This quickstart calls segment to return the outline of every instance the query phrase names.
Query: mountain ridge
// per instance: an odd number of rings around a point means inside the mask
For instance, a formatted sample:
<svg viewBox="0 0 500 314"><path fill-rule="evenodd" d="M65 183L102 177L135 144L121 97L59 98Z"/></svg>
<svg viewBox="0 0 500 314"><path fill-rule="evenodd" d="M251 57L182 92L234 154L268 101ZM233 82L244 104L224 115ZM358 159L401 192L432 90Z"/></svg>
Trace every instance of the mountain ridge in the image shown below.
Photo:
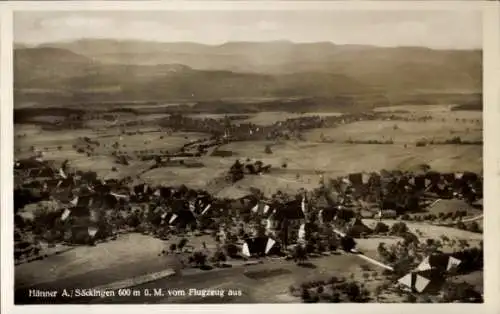
<svg viewBox="0 0 500 314"><path fill-rule="evenodd" d="M184 42L175 44L148 42L140 45L135 41L81 40L60 44L46 44L35 47L18 46L14 50L15 87L18 96L34 90L44 90L46 94L55 93L86 94L86 99L95 90L94 99L101 99L108 89L105 99L117 97L141 100L152 97L163 99L198 97L202 99L216 99L238 97L332 97L348 94L387 93L417 93L421 91L440 92L452 91L477 92L482 91L482 51L452 51L423 48L380 48L372 46L339 46L332 43L315 43L297 44L283 41L254 43L236 42L215 46Z"/></svg>

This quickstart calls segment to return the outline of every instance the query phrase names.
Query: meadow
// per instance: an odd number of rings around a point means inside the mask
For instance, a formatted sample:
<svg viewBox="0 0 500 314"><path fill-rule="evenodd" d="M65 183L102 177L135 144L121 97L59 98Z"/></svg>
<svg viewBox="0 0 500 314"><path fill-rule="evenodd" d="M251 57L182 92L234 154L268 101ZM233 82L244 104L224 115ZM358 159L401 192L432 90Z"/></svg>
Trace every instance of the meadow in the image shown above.
<svg viewBox="0 0 500 314"><path fill-rule="evenodd" d="M322 174L325 178L340 176L355 172L371 172L383 169L416 170L423 164L428 164L433 170L444 172L467 171L482 172L482 145L458 145L454 144L417 146L417 142L423 139L439 142L458 137L467 141L482 141L482 125L476 121L481 118L481 111L450 111L451 106L400 106L391 108L382 108L388 115L397 112L398 117L406 115L410 118L432 115L432 119L427 121L359 121L330 128L313 129L303 133L304 140L267 140L231 142L217 148L233 153L231 157L216 157L209 154L192 159L198 166L192 167L176 164L148 171L155 162L142 160L141 155L148 154L174 152L187 143L209 137L209 134L190 132L174 132L158 127L157 122L167 114L154 113L135 116L128 113L118 113L115 121L99 120L88 120L86 128L70 130L47 130L36 124L15 125L15 158L24 158L33 155L33 149L42 151L46 159L60 163L67 159L72 167L81 170L91 170L106 178L139 177L149 184L189 185L197 189L213 185L215 181L220 182L236 159L242 162L259 160L272 166L272 172L259 176L247 176L236 184L235 189L246 191L253 187L261 189L266 194L282 191L293 192L301 188L315 188ZM297 114L278 112L260 112L241 122L269 125L290 118L315 115L338 115L338 113L315 113ZM114 151L132 157L128 165L117 164L115 158L110 154ZM394 144L360 144L356 142L383 141L392 140ZM201 114L196 117L223 118L222 114ZM231 186L216 184L215 192L221 192ZM83 138L99 142L99 145L89 144ZM123 124L132 122L134 117L136 124L124 127ZM265 152L266 145L271 148L271 152ZM49 117L38 117L44 121ZM76 152L79 147L85 151Z"/></svg>

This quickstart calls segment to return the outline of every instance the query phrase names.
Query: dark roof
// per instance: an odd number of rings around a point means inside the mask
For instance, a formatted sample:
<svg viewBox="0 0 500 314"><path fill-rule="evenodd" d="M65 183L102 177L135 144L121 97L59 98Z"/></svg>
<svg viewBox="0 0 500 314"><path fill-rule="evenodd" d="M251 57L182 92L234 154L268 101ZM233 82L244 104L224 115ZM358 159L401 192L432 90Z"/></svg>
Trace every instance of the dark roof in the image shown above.
<svg viewBox="0 0 500 314"><path fill-rule="evenodd" d="M172 210L172 212L177 213L177 212L189 210L189 202L183 199L172 199L170 203L170 206Z"/></svg>
<svg viewBox="0 0 500 314"><path fill-rule="evenodd" d="M411 289L416 292L417 275L430 281L428 283L425 287L420 293L435 293L439 292L445 281L445 277L439 271L433 270L428 270L424 271L412 272L409 274L411 277Z"/></svg>
<svg viewBox="0 0 500 314"><path fill-rule="evenodd" d="M78 195L78 200L76 206L74 207L81 208L87 208L93 204L93 196L91 195L80 195L79 197Z"/></svg>
<svg viewBox="0 0 500 314"><path fill-rule="evenodd" d="M146 195L151 193L152 191L150 187L148 185L144 184L140 184L133 187L135 195Z"/></svg>
<svg viewBox="0 0 500 314"><path fill-rule="evenodd" d="M172 188L166 187L161 187L157 189L154 191L159 190L160 196L160 197L165 198L170 198L174 192Z"/></svg>
<svg viewBox="0 0 500 314"><path fill-rule="evenodd" d="M116 197L110 194L106 194L95 198L94 204L100 207L109 208L115 208L119 203L119 199Z"/></svg>
<svg viewBox="0 0 500 314"><path fill-rule="evenodd" d="M475 173L466 171L466 172L463 173L462 180L466 182L474 182L479 180L479 176Z"/></svg>
<svg viewBox="0 0 500 314"><path fill-rule="evenodd" d="M315 203L316 207L322 209L328 209L332 207L331 201L328 199L326 195L322 194L316 198Z"/></svg>
<svg viewBox="0 0 500 314"><path fill-rule="evenodd" d="M301 200L292 200L294 201L289 201L283 204L276 204L278 205L272 207L276 208L276 210L274 215L275 219L280 220L286 219L291 220L304 219L305 217L301 207Z"/></svg>
<svg viewBox="0 0 500 314"><path fill-rule="evenodd" d="M451 183L453 183L455 180L455 174L453 173L443 173L442 175L445 181Z"/></svg>
<svg viewBox="0 0 500 314"><path fill-rule="evenodd" d="M320 210L321 220L322 218L323 222L329 222L333 220L337 212L337 209L333 207L329 208L322 209Z"/></svg>
<svg viewBox="0 0 500 314"><path fill-rule="evenodd" d="M348 178L351 183L355 186L358 186L363 184L363 180L362 173L352 173L354 174L349 174Z"/></svg>
<svg viewBox="0 0 500 314"><path fill-rule="evenodd" d="M28 158L30 159L26 159L18 160L14 165L14 169L27 169L42 168L47 166L47 164L45 162L37 160L38 159L32 158Z"/></svg>
<svg viewBox="0 0 500 314"><path fill-rule="evenodd" d="M483 198L482 198L478 200L473 203L474 206L478 206L482 207L483 205Z"/></svg>
<svg viewBox="0 0 500 314"><path fill-rule="evenodd" d="M245 242L248 246L249 250L251 254L261 254L265 252L266 247L268 239L267 237L260 237L256 238L251 238L246 240Z"/></svg>
<svg viewBox="0 0 500 314"><path fill-rule="evenodd" d="M357 218L353 218L349 224L347 230L347 234L355 238L357 238L363 234L370 234L374 231L367 226L359 219Z"/></svg>
<svg viewBox="0 0 500 314"><path fill-rule="evenodd" d="M437 270L441 272L445 273L448 265L449 257L450 256L443 254L433 254L429 256L429 263L433 269Z"/></svg>
<svg viewBox="0 0 500 314"><path fill-rule="evenodd" d="M174 225L183 224L194 223L196 220L196 218L192 211L186 210L181 210L183 211L172 212L167 214L164 221L168 224L173 215L177 216L173 222L170 224Z"/></svg>
<svg viewBox="0 0 500 314"><path fill-rule="evenodd" d="M271 238L267 237L252 237L254 238L249 238L245 240L245 242L248 246L249 252L251 255L261 255L265 254L266 248L269 240L273 240ZM275 242L273 249L277 248L277 243ZM271 253L272 249L271 250L268 254Z"/></svg>

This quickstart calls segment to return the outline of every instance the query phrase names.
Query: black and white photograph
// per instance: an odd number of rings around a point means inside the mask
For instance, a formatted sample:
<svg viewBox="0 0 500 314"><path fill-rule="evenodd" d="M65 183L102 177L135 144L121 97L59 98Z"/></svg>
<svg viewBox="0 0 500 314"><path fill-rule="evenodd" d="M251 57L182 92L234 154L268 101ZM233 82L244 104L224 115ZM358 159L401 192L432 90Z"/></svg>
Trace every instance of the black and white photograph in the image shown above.
<svg viewBox="0 0 500 314"><path fill-rule="evenodd" d="M17 10L12 13L13 95L13 292L15 306L62 304L248 304L351 303L484 303L483 170L483 10L435 9L324 10L320 7L308 10L239 10L236 4L231 10Z"/></svg>

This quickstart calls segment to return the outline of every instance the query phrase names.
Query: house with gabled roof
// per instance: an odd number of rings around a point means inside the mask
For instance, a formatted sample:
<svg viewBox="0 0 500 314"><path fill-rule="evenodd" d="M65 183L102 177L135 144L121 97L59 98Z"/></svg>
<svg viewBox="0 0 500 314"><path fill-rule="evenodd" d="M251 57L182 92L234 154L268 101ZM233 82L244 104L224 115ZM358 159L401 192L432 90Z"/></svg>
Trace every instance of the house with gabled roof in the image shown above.
<svg viewBox="0 0 500 314"><path fill-rule="evenodd" d="M297 199L295 200L288 201L284 203L275 203L275 209L274 216L277 221L281 221L285 220L285 219L289 221L293 220L300 221L305 221L306 216L302 208L302 200Z"/></svg>
<svg viewBox="0 0 500 314"><path fill-rule="evenodd" d="M397 285L406 290L410 292L423 293L435 293L439 292L445 281L445 277L440 273L436 271L432 270L425 270L421 271L417 271L411 272L401 278L397 281Z"/></svg>
<svg viewBox="0 0 500 314"><path fill-rule="evenodd" d="M363 235L367 235L373 233L372 229L365 225L359 217L355 217L350 220L346 227L346 234L354 238L359 238L363 236Z"/></svg>
<svg viewBox="0 0 500 314"><path fill-rule="evenodd" d="M458 269L459 265L462 264L460 260L450 255L446 254L432 254L428 256L417 266L416 271L426 271L433 270L439 272L443 274L447 274L453 272Z"/></svg>
<svg viewBox="0 0 500 314"><path fill-rule="evenodd" d="M242 247L241 251L242 255L248 258L251 257L260 257L268 255L275 254L279 253L280 249L279 248L279 243L275 240L269 237L253 237L245 240Z"/></svg>

